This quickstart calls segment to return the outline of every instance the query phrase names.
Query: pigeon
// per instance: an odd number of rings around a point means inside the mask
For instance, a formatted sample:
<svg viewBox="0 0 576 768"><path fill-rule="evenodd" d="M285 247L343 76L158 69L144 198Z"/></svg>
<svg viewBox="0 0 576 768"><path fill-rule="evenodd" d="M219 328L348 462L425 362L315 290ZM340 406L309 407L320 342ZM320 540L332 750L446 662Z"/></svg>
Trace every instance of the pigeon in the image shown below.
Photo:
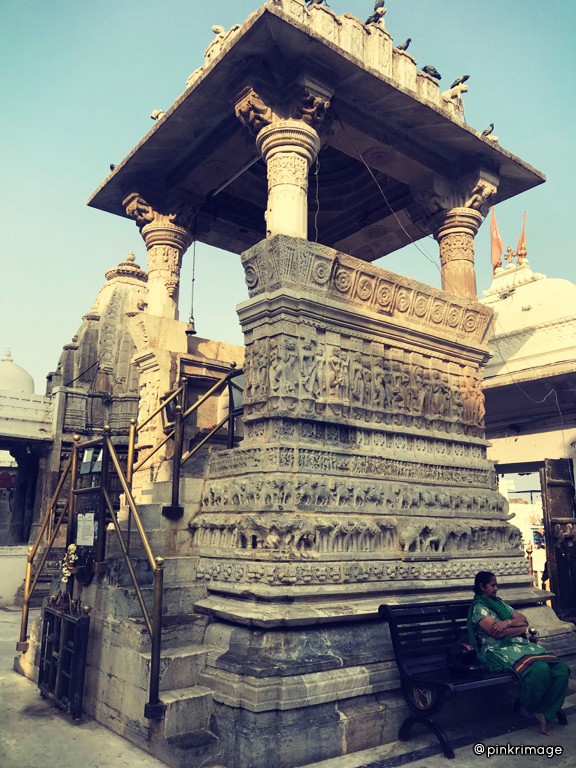
<svg viewBox="0 0 576 768"><path fill-rule="evenodd" d="M494 129L494 124L490 123L488 127L484 129L481 135L485 137L489 136L492 133Z"/></svg>
<svg viewBox="0 0 576 768"><path fill-rule="evenodd" d="M306 0L306 2L308 6L315 5L320 5L324 3L328 6L328 4L326 0Z"/></svg>
<svg viewBox="0 0 576 768"><path fill-rule="evenodd" d="M459 77L454 81L450 87L450 89L457 87L457 86L465 83L470 77L470 75L464 75Z"/></svg>
<svg viewBox="0 0 576 768"><path fill-rule="evenodd" d="M374 4L373 13L365 23L367 24L376 22L386 13L385 4L385 0L376 0Z"/></svg>
<svg viewBox="0 0 576 768"><path fill-rule="evenodd" d="M379 8L375 8L374 13L367 19L365 23L366 25L378 23L383 17L386 12L386 9L382 7L377 7Z"/></svg>
<svg viewBox="0 0 576 768"><path fill-rule="evenodd" d="M111 164L109 165L110 171L114 171L116 167L116 165L115 164Z"/></svg>
<svg viewBox="0 0 576 768"><path fill-rule="evenodd" d="M150 115L150 116L152 120L157 120L161 118L165 113L165 111L160 109L155 109Z"/></svg>
<svg viewBox="0 0 576 768"><path fill-rule="evenodd" d="M409 38L403 43L403 44L397 47L397 49L403 51L407 51L408 48L413 39Z"/></svg>
<svg viewBox="0 0 576 768"><path fill-rule="evenodd" d="M434 66L430 65L425 65L427 66L422 67L422 71L432 77L440 81L441 77L441 76Z"/></svg>

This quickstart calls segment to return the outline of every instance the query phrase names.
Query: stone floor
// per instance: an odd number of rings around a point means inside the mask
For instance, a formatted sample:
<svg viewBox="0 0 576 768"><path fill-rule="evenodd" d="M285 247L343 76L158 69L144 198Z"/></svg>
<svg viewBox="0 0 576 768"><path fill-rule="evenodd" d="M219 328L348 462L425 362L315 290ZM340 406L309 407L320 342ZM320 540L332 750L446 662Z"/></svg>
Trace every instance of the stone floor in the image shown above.
<svg viewBox="0 0 576 768"><path fill-rule="evenodd" d="M118 768L136 765L140 768L161 768L165 765L87 717L77 725L46 701L42 700L35 684L14 672L12 667L19 630L20 613L17 608L0 607L0 700L2 707L0 726L0 767L5 768ZM476 768L491 757L492 765L507 768L521 768L545 764L558 768L573 766L576 752L576 695L571 695L564 706L569 720L567 727L556 726L551 737L541 736L527 720L517 717L505 721L488 720L472 732L469 727L451 732L456 750L455 766ZM396 742L349 756L319 762L304 768L394 768L405 765L415 768L445 768L449 764L441 753L434 737L426 733L407 744ZM550 749L557 746L563 751L548 758L546 753L526 753L528 747ZM509 744L518 754L487 754L489 746L508 750ZM476 755L483 747L486 752Z"/></svg>

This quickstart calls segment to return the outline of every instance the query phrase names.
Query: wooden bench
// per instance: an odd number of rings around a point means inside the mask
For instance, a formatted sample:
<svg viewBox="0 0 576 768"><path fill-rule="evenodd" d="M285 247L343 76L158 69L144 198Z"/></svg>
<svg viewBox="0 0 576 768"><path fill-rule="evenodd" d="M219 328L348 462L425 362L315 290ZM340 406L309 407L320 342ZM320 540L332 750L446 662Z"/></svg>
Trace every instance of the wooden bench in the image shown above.
<svg viewBox="0 0 576 768"><path fill-rule="evenodd" d="M515 673L495 673L482 669L458 672L448 664L448 653L461 641L465 641L467 630L467 615L470 602L450 602L436 603L429 602L409 605L380 605L379 614L388 621L396 662L400 671L402 691L413 714L406 718L400 726L398 738L402 741L409 741L411 728L416 724L423 724L435 733L447 758L454 758L454 749L445 731L431 716L439 712L446 700L452 699L461 692L497 687L516 681ZM561 709L558 714L558 721L564 725L567 718ZM517 700L513 711L519 711L520 706Z"/></svg>

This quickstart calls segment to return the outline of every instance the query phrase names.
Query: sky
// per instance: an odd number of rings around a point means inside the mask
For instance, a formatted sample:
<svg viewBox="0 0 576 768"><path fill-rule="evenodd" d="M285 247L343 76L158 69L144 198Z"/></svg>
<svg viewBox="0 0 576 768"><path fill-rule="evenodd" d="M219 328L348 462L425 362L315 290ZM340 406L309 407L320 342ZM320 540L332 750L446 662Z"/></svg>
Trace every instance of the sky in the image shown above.
<svg viewBox="0 0 576 768"><path fill-rule="evenodd" d="M104 281L104 273L134 251L137 262L146 267L146 250L135 223L88 207L85 202L108 174L153 126L149 113L156 108L167 109L184 90L187 76L202 64L204 51L214 37L211 26L240 23L262 3L254 0L0 0L0 71L3 108L0 117L0 354L9 347L15 361L33 375L37 393L44 393L46 373L55 369L63 345L70 342ZM480 131L493 121L501 145L547 175L547 183L495 208L504 244L515 248L520 233L523 211L527 211L528 256L533 270L576 282L576 262L573 236L576 102L573 95L576 66L576 2L572 0L387 0L386 26L396 45L412 37L411 51L420 66L432 63L442 74L445 88L459 75L470 74L465 102L467 123ZM243 343L235 307L248 297L239 257L198 243L193 313L199 335L233 343ZM440 288L438 245L430 237L375 262L380 266ZM491 285L488 221L476 237L476 261L479 295ZM179 317L186 321L190 312L192 249L184 257ZM349 12L365 20L372 10L373 0L330 0L335 13Z"/></svg>

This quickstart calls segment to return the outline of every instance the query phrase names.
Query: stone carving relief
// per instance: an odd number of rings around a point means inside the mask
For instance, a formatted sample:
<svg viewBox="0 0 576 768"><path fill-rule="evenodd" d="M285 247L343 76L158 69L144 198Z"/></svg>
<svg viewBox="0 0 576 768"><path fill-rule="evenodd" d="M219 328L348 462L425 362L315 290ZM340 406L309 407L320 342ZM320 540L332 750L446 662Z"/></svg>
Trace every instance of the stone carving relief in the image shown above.
<svg viewBox="0 0 576 768"><path fill-rule="evenodd" d="M267 176L270 187L285 183L292 183L299 182L299 186L306 190L307 182L308 164L306 159L295 152L281 152L270 158L267 163Z"/></svg>
<svg viewBox="0 0 576 768"><path fill-rule="evenodd" d="M150 271L157 270L162 270L170 273L170 277L167 277L164 282L169 296L173 296L179 284L180 264L180 254L179 249L164 245L160 245L151 247L148 252L148 265Z"/></svg>
<svg viewBox="0 0 576 768"><path fill-rule="evenodd" d="M247 87L242 93L236 103L235 110L235 114L244 126L255 136L264 127L271 124L273 117L273 111L253 88Z"/></svg>
<svg viewBox="0 0 576 768"><path fill-rule="evenodd" d="M189 523L194 546L199 548L218 549L234 548L245 551L266 553L271 558L309 559L331 554L396 551L396 521L392 519L348 518L344 520L336 520L330 517L298 518L287 519L282 516L268 516L249 515L242 517L200 516Z"/></svg>
<svg viewBox="0 0 576 768"><path fill-rule="evenodd" d="M317 129L324 119L326 112L330 105L330 101L326 98L308 87L304 87L299 95L293 101L290 115L296 119L300 119L307 124Z"/></svg>
<svg viewBox="0 0 576 768"><path fill-rule="evenodd" d="M479 371L470 366L450 366L440 359L428 357L400 349L376 344L367 348L370 352L360 352L325 343L325 335L317 328L317 337L280 335L267 340L258 338L247 346L245 363L246 379L245 410L249 416L280 405L300 416L313 412L349 417L379 424L388 423L407 424L405 416L411 418L411 425L423 429L433 427L448 432L463 432L467 427L480 433L484 423L485 410ZM446 322L460 325L462 311L454 307L454 313L446 317ZM463 321L474 325L475 318L471 316Z"/></svg>
<svg viewBox="0 0 576 768"><path fill-rule="evenodd" d="M464 112L465 107L462 95L468 91L468 86L462 83L454 87L443 92L441 96L444 108L448 109L453 116L458 120L465 123Z"/></svg>
<svg viewBox="0 0 576 768"><path fill-rule="evenodd" d="M154 223L159 228L163 228L173 232L174 237L178 237L177 227L189 230L193 229L195 217L201 201L187 192L175 190L171 199L165 202L161 211L148 202L137 192L131 194L122 202L128 216L135 220L141 230L147 225Z"/></svg>
<svg viewBox="0 0 576 768"><path fill-rule="evenodd" d="M474 550L520 550L522 543L522 535L519 529L510 525L485 525L479 526L469 525L464 521L448 521L436 520L432 522L412 519L399 529L398 536L398 541L404 553L420 554Z"/></svg>
<svg viewBox="0 0 576 768"><path fill-rule="evenodd" d="M426 520L413 518L399 525L396 518L372 518L368 516L336 518L329 516L300 517L250 514L242 516L200 515L189 523L193 546L198 549L217 550L242 550L250 554L258 553L267 555L268 559L307 559L336 554L347 556L368 553L391 557L400 552L407 556L432 557L444 553L457 554L477 550L503 552L521 551L522 534L515 526L488 523L477 525L451 520Z"/></svg>
<svg viewBox="0 0 576 768"><path fill-rule="evenodd" d="M325 297L351 305L358 311L370 311L398 322L433 328L434 332L475 343L484 341L491 319L490 309L453 297L447 298L445 293L362 262L354 258L314 244L303 246L288 238L276 238L263 245L259 243L242 255L248 289L251 297L277 289L280 285L306 290L313 297ZM444 237L444 241L459 235L450 233ZM456 241L448 241L444 247L450 247L450 243L456 245ZM473 238L469 236L468 240L473 250Z"/></svg>
<svg viewBox="0 0 576 768"><path fill-rule="evenodd" d="M202 496L202 510L215 512L248 510L253 511L255 507L261 510L282 511L289 509L308 511L322 510L332 513L347 513L357 511L380 514L412 515L421 510L428 515L439 514L464 518L492 516L502 517L507 508L505 499L499 494L480 490L448 489L392 481L360 480L350 477L329 477L306 475L297 480L278 474L271 474L263 478L245 475L235 479L212 480L208 482ZM422 476L421 483L426 481Z"/></svg>
<svg viewBox="0 0 576 768"><path fill-rule="evenodd" d="M455 460L471 466L481 464L486 458L485 440L478 443L465 442L450 438L440 438L422 434L413 434L389 430L384 431L350 425L319 421L296 421L279 418L271 422L259 421L247 422L245 433L251 440L282 442L293 441L300 445L317 443L322 445L327 442L333 446L356 447L377 452L382 455L393 453L398 456L402 452L413 456L424 457L431 461L439 459L447 463Z"/></svg>
<svg viewBox="0 0 576 768"><path fill-rule="evenodd" d="M480 179L470 191L470 186L465 184L461 186L460 191L463 201L463 207L471 208L480 212L485 216L490 207L491 202L495 195L498 187L493 183L484 179Z"/></svg>
<svg viewBox="0 0 576 768"><path fill-rule="evenodd" d="M274 585L309 584L342 584L376 582L405 582L458 579L471 581L479 570L490 568L505 576L526 575L525 562L518 551L518 557L500 557L492 562L487 558L478 559L448 560L441 562L410 562L383 560L372 562L310 562L306 563L290 562L259 562L217 561L201 558L197 570L197 579L209 582L242 582Z"/></svg>
<svg viewBox="0 0 576 768"><path fill-rule="evenodd" d="M458 233L449 233L440 240L440 250L441 262L451 261L456 258L465 259L472 262L474 258L474 240L470 235Z"/></svg>
<svg viewBox="0 0 576 768"><path fill-rule="evenodd" d="M142 376L140 380L139 406L138 415L138 421L141 423L152 414L159 404L159 396L160 376L158 372L150 372L146 377ZM156 428L150 425L144 427L143 431L153 430Z"/></svg>
<svg viewBox="0 0 576 768"><path fill-rule="evenodd" d="M215 37L206 50L204 56L204 64L195 70L187 79L186 84L186 88L191 87L201 76L204 72L206 66L216 58L222 51L226 44L234 39L241 32L242 25L236 24L226 31L225 27L218 25L213 25L212 27Z"/></svg>
<svg viewBox="0 0 576 768"><path fill-rule="evenodd" d="M414 199L420 204L425 211L427 216L431 218L441 213L446 213L459 208L468 208L478 211L485 216L497 191L498 183L498 178L488 173L479 173L463 179L455 185L437 180L434 186L412 190Z"/></svg>

